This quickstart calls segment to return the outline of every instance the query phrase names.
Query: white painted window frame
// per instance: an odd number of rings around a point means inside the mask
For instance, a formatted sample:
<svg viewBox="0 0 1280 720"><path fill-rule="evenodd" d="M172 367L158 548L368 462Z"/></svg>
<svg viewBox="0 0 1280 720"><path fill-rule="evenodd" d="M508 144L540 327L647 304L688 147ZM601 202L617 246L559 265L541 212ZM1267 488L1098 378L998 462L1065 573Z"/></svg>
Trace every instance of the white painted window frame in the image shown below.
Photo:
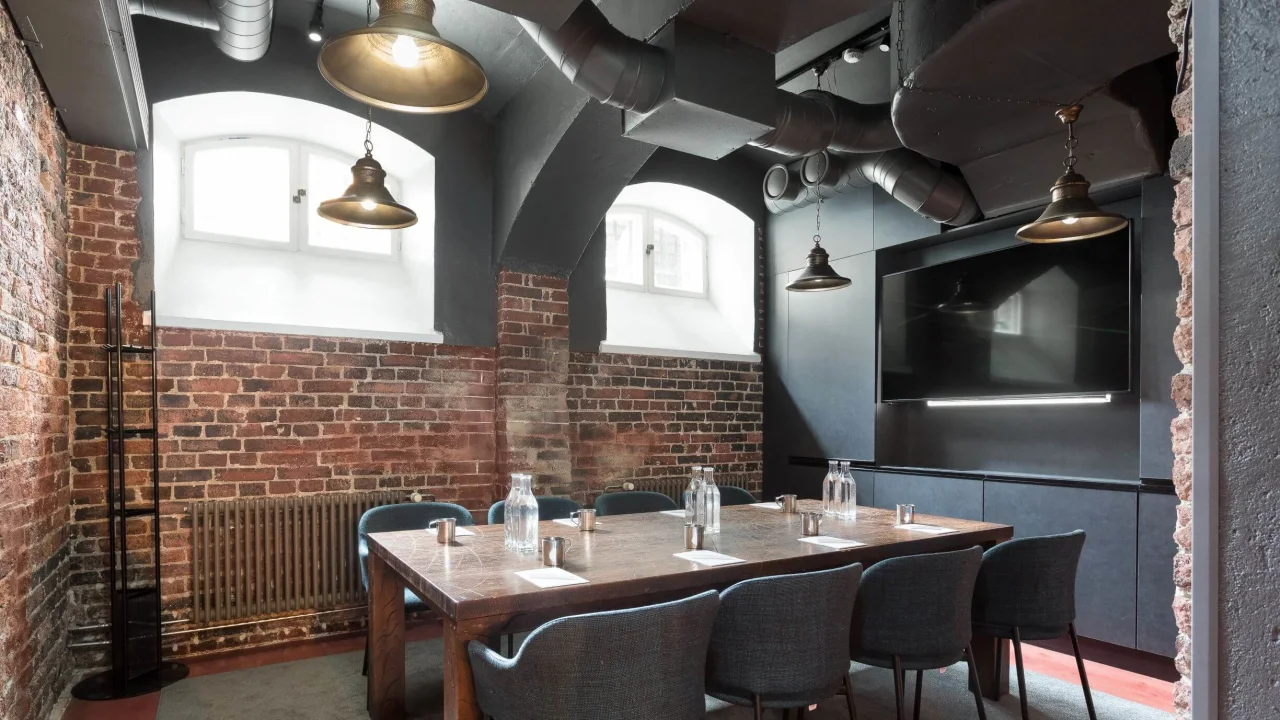
<svg viewBox="0 0 1280 720"><path fill-rule="evenodd" d="M206 138L184 142L182 146L182 176L180 222L182 240L217 242L289 252L381 262L399 263L401 255L401 230L391 230L390 254L311 246L308 242L310 223L319 221L307 212L309 192L307 185L309 159L312 154L321 155L352 165L356 159L326 147L282 138L259 136L231 136ZM194 176L189 172L194 154L200 150L215 147L274 147L289 150L290 180L295 194L286 200L290 205L290 235L288 243L281 243L253 238L196 231L192 226L194 211ZM388 176L385 185L393 195L397 196L401 185L396 178Z"/></svg>
<svg viewBox="0 0 1280 720"><path fill-rule="evenodd" d="M710 281L709 262L709 238L691 224L676 216L649 207L628 205L616 205L610 208L609 212L620 211L642 215L642 241L644 249L643 266L643 283L631 283L613 280L606 280L606 287L654 294L703 299L708 298ZM677 225L699 238L702 245L703 263L702 292L692 292L658 287L654 285L653 254L654 222L655 218Z"/></svg>

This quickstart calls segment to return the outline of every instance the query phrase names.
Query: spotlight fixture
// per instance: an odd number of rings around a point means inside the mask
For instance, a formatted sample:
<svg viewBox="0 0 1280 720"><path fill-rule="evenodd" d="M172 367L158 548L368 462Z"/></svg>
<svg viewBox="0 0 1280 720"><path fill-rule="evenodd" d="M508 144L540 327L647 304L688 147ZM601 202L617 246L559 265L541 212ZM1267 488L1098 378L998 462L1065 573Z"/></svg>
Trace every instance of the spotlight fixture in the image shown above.
<svg viewBox="0 0 1280 720"><path fill-rule="evenodd" d="M432 21L435 10L434 0L378 0L380 12L376 21L372 21L371 0L366 13L368 26L350 31L324 41L318 60L319 70L328 82L341 92L368 105L405 113L447 113L463 110L477 103L487 91L488 81L478 61L460 47L440 37Z"/></svg>
<svg viewBox="0 0 1280 720"><path fill-rule="evenodd" d="M365 156L359 159L352 168L353 182L340 197L320 202L316 213L321 217L339 224L370 229L398 229L416 225L418 218L413 210L396 202L385 186L386 173L372 155L373 145L371 141L371 107L366 120Z"/></svg>
<svg viewBox="0 0 1280 720"><path fill-rule="evenodd" d="M838 289L851 285L850 279L841 276L829 265L829 253L820 246L820 223L821 197L817 204L816 229L813 237L814 245L808 256L808 264L797 279L786 286L787 291L800 292L811 292Z"/></svg>
<svg viewBox="0 0 1280 720"><path fill-rule="evenodd" d="M862 52L855 48L846 48L842 55L846 63L855 64L860 62L863 56Z"/></svg>
<svg viewBox="0 0 1280 720"><path fill-rule="evenodd" d="M1129 221L1124 216L1101 210L1088 194L1090 183L1081 175L1075 172L1077 139L1074 132L1074 125L1083 107L1076 104L1059 109L1055 114L1068 128L1068 139L1065 146L1069 154L1063 162L1065 171L1057 180L1051 189L1051 201L1037 220L1020 228L1015 234L1021 240L1034 243L1049 243L1082 240L1112 233L1127 228Z"/></svg>
<svg viewBox="0 0 1280 720"><path fill-rule="evenodd" d="M323 30L324 26L323 22L324 0L318 0L308 27L308 38L313 42L321 42L324 38Z"/></svg>

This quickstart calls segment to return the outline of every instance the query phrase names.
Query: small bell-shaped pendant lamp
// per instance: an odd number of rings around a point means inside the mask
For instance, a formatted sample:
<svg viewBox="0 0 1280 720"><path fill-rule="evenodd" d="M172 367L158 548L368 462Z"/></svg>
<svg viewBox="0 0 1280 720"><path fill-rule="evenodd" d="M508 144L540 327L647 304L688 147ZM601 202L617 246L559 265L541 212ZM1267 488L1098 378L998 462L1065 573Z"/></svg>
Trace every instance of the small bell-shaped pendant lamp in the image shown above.
<svg viewBox="0 0 1280 720"><path fill-rule="evenodd" d="M378 0L379 14L376 22L372 21L371 7L367 7L367 26L346 32L325 41L318 58L319 69L324 78L339 91L366 104L405 113L448 113L465 109L479 102L488 89L487 77L476 59L460 47L440 37L433 23L435 4L432 0Z"/></svg>
<svg viewBox="0 0 1280 720"><path fill-rule="evenodd" d="M1068 129L1067 156L1063 163L1067 171L1058 178L1051 190L1051 201L1037 220L1020 228L1015 235L1023 241L1035 243L1049 243L1081 240L1100 236L1121 230L1128 226L1128 219L1121 215L1104 211L1089 197L1090 183L1074 170L1076 163L1075 148L1078 143L1074 133L1074 125L1083 107L1077 104L1059 109L1056 114Z"/></svg>
<svg viewBox="0 0 1280 720"><path fill-rule="evenodd" d="M413 210L396 202L385 186L386 173L372 155L373 146L371 140L371 108L366 123L365 156L357 160L352 169L353 182L340 197L323 201L318 205L317 214L325 219L344 225L372 229L398 229L416 225L418 218Z"/></svg>
<svg viewBox="0 0 1280 720"><path fill-rule="evenodd" d="M852 283L849 279L839 275L829 264L829 255L826 250L821 247L820 224L820 213L822 201L820 197L817 204L816 226L814 238L814 245L808 256L808 265L796 280L786 286L787 291L807 292L831 290L846 287Z"/></svg>

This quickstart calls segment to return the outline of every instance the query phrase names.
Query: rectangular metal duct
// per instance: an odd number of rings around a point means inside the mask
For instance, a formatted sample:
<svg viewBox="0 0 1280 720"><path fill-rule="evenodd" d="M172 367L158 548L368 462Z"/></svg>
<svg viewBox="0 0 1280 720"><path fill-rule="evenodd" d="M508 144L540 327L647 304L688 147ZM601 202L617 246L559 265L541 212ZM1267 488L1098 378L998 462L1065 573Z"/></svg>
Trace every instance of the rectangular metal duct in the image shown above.
<svg viewBox="0 0 1280 720"><path fill-rule="evenodd" d="M543 25L551 29L559 28L579 4L582 0L505 0L472 0L478 4L492 8L496 10Z"/></svg>
<svg viewBox="0 0 1280 720"><path fill-rule="evenodd" d="M6 0L23 40L27 45L71 139L82 143L126 150L144 149L148 145L149 119L127 0Z"/></svg>
<svg viewBox="0 0 1280 720"><path fill-rule="evenodd" d="M398 503L405 494L396 490L359 493L205 501L192 503L192 582L193 622L205 625L306 610L323 610L361 603L365 600L357 557L357 526L362 513L373 507Z"/></svg>

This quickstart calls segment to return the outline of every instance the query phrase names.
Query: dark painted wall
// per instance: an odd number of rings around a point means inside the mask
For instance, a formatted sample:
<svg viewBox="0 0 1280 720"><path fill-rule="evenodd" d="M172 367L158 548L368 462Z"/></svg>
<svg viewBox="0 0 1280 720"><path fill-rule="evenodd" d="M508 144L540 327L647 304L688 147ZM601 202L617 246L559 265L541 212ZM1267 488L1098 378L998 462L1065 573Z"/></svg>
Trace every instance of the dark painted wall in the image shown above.
<svg viewBox="0 0 1280 720"><path fill-rule="evenodd" d="M375 111L375 121L412 141L434 156L436 163L436 240L435 324L448 343L479 346L493 345L496 340L496 287L492 270L493 127L486 119L472 111L446 115L417 115ZM269 93L313 101L363 116L366 107L333 89L316 70L317 46L308 42L301 33L274 32L271 49L262 60L244 64L224 56L208 40L206 32L144 17L135 17L134 25L148 99L153 103L189 95L233 91Z"/></svg>

